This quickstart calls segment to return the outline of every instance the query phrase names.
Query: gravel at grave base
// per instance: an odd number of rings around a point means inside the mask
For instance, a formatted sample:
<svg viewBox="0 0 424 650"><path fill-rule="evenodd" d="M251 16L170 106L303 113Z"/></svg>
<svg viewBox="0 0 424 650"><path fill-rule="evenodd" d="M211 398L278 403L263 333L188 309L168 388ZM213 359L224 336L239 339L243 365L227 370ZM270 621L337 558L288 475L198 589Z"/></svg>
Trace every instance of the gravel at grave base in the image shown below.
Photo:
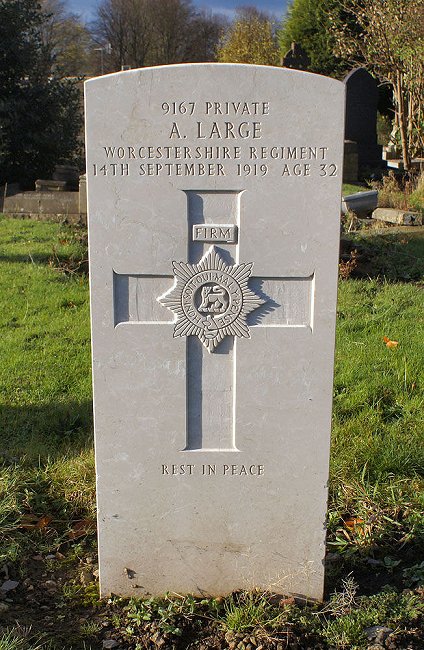
<svg viewBox="0 0 424 650"><path fill-rule="evenodd" d="M326 650L327 646L316 639L286 632L275 632L272 637L262 630L246 633L226 632L218 622L196 619L187 625L181 624L181 636L174 636L163 631L159 623L155 621L145 624L142 629L138 629L136 637L131 638L127 633L128 620L121 628L116 626L113 632L113 638L119 641L119 647L123 650L134 650L137 646L147 650L161 649L166 650L285 650L289 648L293 650Z"/></svg>
<svg viewBox="0 0 424 650"><path fill-rule="evenodd" d="M163 630L160 621L155 620L143 623L132 636L129 631L129 622L120 604L103 600L98 606L77 606L63 598L63 585L86 586L91 571L93 586L98 567L89 555L79 561L66 562L66 557L46 560L40 554L20 567L20 573L12 566L7 567L9 579L20 583L15 588L0 595L0 633L8 628L31 626L33 634L43 634L46 639L52 639L60 650L83 648L83 642L93 650L135 650L137 645L144 650L329 650L329 646L323 640L296 629L296 625L289 625L286 630L271 633L260 630L235 633L224 629L221 623L210 619L207 614L188 619L182 616L177 621L182 635L177 636ZM424 626L422 621L420 627L403 632L385 633L389 630L383 626L370 630L369 650L424 650ZM97 632L88 637L81 633L85 625L96 625Z"/></svg>

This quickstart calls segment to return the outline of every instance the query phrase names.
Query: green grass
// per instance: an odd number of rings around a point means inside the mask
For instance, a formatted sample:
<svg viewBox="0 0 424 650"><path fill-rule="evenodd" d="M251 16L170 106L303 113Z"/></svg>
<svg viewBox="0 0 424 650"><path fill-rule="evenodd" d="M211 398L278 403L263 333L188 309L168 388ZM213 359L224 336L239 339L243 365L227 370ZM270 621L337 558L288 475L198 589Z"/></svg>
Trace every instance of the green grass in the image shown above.
<svg viewBox="0 0 424 650"><path fill-rule="evenodd" d="M0 635L0 650L49 650L51 646L46 642L33 640L34 639L29 630L24 629L10 629Z"/></svg>
<svg viewBox="0 0 424 650"><path fill-rule="evenodd" d="M222 601L196 604L196 600L120 602L115 618L136 634L138 627L157 621L161 632L178 637L196 617L214 621L225 630L244 635L257 628L283 639L286 628L305 638L309 635L336 648L365 648L364 626L389 623L401 628L423 614L414 596L371 588L374 595L359 597L344 577L349 570L380 573L389 583L392 577L400 589L423 583L422 542L424 534L423 347L423 231L418 229L412 233L379 235L364 233L352 236L352 244L365 250L371 278L341 280L339 291L329 509L329 549L336 558L327 571L331 592L343 577L345 589L335 593L323 611L288 605L282 610L263 595L234 595ZM0 218L0 325L2 338L0 368L0 562L23 563L35 550L46 553L68 542L76 521L94 519L95 497L92 439L90 350L88 282L85 273L86 241L84 232L56 224ZM9 630L0 635L0 649L32 650L34 643L24 636ZM63 588L81 607L97 598L96 590L81 601L81 587L71 582ZM81 639L95 634L95 623L81 631ZM387 348L384 337L398 344Z"/></svg>
<svg viewBox="0 0 424 650"><path fill-rule="evenodd" d="M251 593L232 594L224 601L222 611L218 617L223 623L226 629L238 632L250 632L257 628L275 628L279 625L284 624L284 615L263 594Z"/></svg>
<svg viewBox="0 0 424 650"><path fill-rule="evenodd" d="M371 189L367 185L359 183L355 184L343 183L342 190L342 195L345 196L352 194L354 194L360 192L368 191Z"/></svg>
<svg viewBox="0 0 424 650"><path fill-rule="evenodd" d="M0 222L0 329L2 341L0 348L0 458L4 460L0 472L0 526L4 534L0 536L0 555L15 560L36 540L43 547L57 543L75 518L94 515L94 472L92 454L92 433L88 280L85 275L74 271L86 254L84 233L55 224L2 218ZM54 517L48 531L41 529L30 535L19 526L23 515Z"/></svg>
<svg viewBox="0 0 424 650"><path fill-rule="evenodd" d="M85 249L75 232L57 224L1 219L0 224L0 331L2 340L0 361L1 413L0 450L10 456L26 451L26 456L34 458L54 454L65 446L71 447L80 446L91 426L91 410L90 343L88 281L84 275L55 270L62 263L64 269L72 268L72 262L85 254Z"/></svg>
<svg viewBox="0 0 424 650"><path fill-rule="evenodd" d="M421 228L414 232L375 235L370 232L351 235L352 247L360 251L361 273L372 275L375 279L341 281L339 287L334 392L330 485L329 542L331 548L361 555L376 556L422 549L424 530L424 476L423 410L424 400L423 291L421 282L424 275L424 233ZM388 348L384 338L397 343ZM350 527L344 524L350 520Z"/></svg>
<svg viewBox="0 0 424 650"><path fill-rule="evenodd" d="M21 456L11 463L4 460L0 469L0 561L10 561L14 563L22 559L36 547L38 552L48 553L68 540L74 522L87 519L95 520L95 487L94 466L91 447L80 451L68 452L55 460L40 457L39 463L32 462L25 456L27 449L22 449Z"/></svg>
<svg viewBox="0 0 424 650"><path fill-rule="evenodd" d="M400 281L421 281L424 276L424 227L414 227L414 229L403 232L398 228L390 228L385 231L362 230L343 236L343 247L347 245L350 250L355 250L359 253L357 275L367 278L376 278L381 282L385 280L393 282Z"/></svg>
<svg viewBox="0 0 424 650"><path fill-rule="evenodd" d="M210 620L215 628L215 636L224 635L227 644L218 647L243 648L247 646L267 648L289 647L300 647L292 641L302 641L301 648L328 647L339 650L363 650L369 646L365 630L373 626L385 626L395 631L391 638L399 638L404 630L421 624L424 611L424 604L416 594L409 592L400 593L387 589L378 594L370 596L358 596L358 588L351 577L343 581L342 590L334 592L326 604L301 607L289 599L282 600L260 592L238 592L222 599L201 600L190 597L170 597L142 600L135 597L129 600L112 598L114 625L126 641L137 640L141 634L160 634L167 647L173 647L177 639L181 639L187 627L193 628ZM146 647L142 643L137 648Z"/></svg>
<svg viewBox="0 0 424 650"><path fill-rule="evenodd" d="M422 175L420 180L417 184L416 188L411 194L409 198L409 204L412 209L418 210L424 213L424 175Z"/></svg>
<svg viewBox="0 0 424 650"><path fill-rule="evenodd" d="M341 475L347 480L357 479L365 466L369 478L374 481L385 475L392 474L399 478L405 478L424 471L424 447L422 443L423 409L423 377L424 361L422 340L423 296L422 288L413 284L399 284L360 280L341 283L339 296L336 366L334 388L333 475ZM396 341L399 346L392 348L386 347L383 336Z"/></svg>
<svg viewBox="0 0 424 650"><path fill-rule="evenodd" d="M328 604L320 613L320 632L330 645L338 649L361 650L369 645L365 631L368 628L375 626L383 626L398 631L420 620L424 612L424 606L416 595L408 593L399 594L393 591L388 590L369 597L356 597L355 584L347 579L344 583L344 590L333 594Z"/></svg>

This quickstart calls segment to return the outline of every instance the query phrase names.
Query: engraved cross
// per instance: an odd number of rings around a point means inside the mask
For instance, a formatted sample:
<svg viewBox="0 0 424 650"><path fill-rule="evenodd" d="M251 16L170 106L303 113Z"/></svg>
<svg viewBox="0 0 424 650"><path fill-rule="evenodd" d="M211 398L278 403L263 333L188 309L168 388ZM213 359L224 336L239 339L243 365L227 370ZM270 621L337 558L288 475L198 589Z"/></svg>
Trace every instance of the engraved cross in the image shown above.
<svg viewBox="0 0 424 650"><path fill-rule="evenodd" d="M253 264L239 263L240 211L241 191L187 191L188 209L188 241L187 262L180 261L174 262L174 276L134 276L114 274L115 323L132 322L147 325L151 322L164 322L174 325L174 336L186 336L186 446L182 451L237 451L235 421L237 390L237 337L250 337L249 329L257 327L311 327L313 277L281 278L250 277ZM165 306L174 312L174 319L165 320ZM185 290L188 307L183 306ZM211 269L220 268L218 273Z"/></svg>

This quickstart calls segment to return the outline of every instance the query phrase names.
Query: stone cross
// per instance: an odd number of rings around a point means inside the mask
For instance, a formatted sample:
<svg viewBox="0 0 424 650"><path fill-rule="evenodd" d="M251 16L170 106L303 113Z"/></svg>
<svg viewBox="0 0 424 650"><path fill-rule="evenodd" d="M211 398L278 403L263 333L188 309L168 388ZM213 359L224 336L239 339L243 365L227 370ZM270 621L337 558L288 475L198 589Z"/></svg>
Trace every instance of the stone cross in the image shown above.
<svg viewBox="0 0 424 650"><path fill-rule="evenodd" d="M316 598L322 597L340 217L344 98L342 82L308 73L272 67L231 64L188 64L127 71L90 80L86 84L86 138L94 408L101 594L157 595L169 592L216 595L253 588Z"/></svg>

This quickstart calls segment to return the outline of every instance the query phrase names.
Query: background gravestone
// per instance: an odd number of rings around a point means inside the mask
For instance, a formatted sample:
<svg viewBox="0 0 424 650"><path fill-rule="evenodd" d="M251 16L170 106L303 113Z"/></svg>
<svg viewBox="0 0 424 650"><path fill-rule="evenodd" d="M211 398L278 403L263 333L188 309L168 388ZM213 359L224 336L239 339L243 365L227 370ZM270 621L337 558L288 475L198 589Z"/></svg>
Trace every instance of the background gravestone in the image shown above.
<svg viewBox="0 0 424 650"><path fill-rule="evenodd" d="M346 87L345 132L345 140L356 142L358 149L358 165L360 170L380 168L382 164L382 147L377 142L377 119L378 91L377 82L365 68L356 68L347 75L344 80Z"/></svg>
<svg viewBox="0 0 424 650"><path fill-rule="evenodd" d="M149 68L105 76L86 82L87 167L95 423L101 592L134 595L165 593L223 594L239 588L254 588L322 597L339 235L344 89L340 82L317 75L269 67L227 64L193 64Z"/></svg>
<svg viewBox="0 0 424 650"><path fill-rule="evenodd" d="M310 61L309 57L307 53L300 44L293 42L290 49L286 54L283 59L283 66L289 68L300 70L308 70L310 65Z"/></svg>

